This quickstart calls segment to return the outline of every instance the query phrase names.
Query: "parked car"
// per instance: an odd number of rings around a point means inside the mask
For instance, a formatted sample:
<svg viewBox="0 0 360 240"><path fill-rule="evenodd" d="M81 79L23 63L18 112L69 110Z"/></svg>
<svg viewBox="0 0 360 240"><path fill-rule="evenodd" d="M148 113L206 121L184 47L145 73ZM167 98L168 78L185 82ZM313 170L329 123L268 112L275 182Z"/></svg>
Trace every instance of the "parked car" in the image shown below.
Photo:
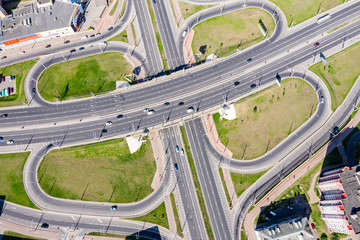
<svg viewBox="0 0 360 240"><path fill-rule="evenodd" d="M15 80L16 79L16 75L11 75L10 77L10 81Z"/></svg>
<svg viewBox="0 0 360 240"><path fill-rule="evenodd" d="M11 95L12 94L14 90L12 87L9 87L9 91Z"/></svg>
<svg viewBox="0 0 360 240"><path fill-rule="evenodd" d="M315 225L316 224L312 223L311 224L312 229L315 229Z"/></svg>
<svg viewBox="0 0 360 240"><path fill-rule="evenodd" d="M3 137L0 137L0 141L4 140L3 139Z"/></svg>

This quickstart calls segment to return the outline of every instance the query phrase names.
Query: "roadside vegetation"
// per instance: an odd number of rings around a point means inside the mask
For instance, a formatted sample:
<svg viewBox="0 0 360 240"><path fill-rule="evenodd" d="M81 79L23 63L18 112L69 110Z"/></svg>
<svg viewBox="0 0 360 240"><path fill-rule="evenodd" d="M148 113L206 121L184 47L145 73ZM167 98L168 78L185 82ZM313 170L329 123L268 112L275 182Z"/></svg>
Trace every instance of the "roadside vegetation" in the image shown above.
<svg viewBox="0 0 360 240"><path fill-rule="evenodd" d="M184 20L185 20L189 17L197 12L202 11L200 10L206 9L217 5L197 5L183 2L179 1L178 1L181 12L182 15Z"/></svg>
<svg viewBox="0 0 360 240"><path fill-rule="evenodd" d="M37 208L28 197L24 187L23 180L23 171L25 163L30 153L31 152L25 152L21 153L1 154L0 157L0 173L1 171L0 180L0 199L12 202L20 205L29 207L33 208Z"/></svg>
<svg viewBox="0 0 360 240"><path fill-rule="evenodd" d="M231 179L232 179L237 196L233 196L236 197L240 197L243 192L254 183L263 175L269 170L265 170L265 171L259 173L251 174L243 174L235 173L231 172Z"/></svg>
<svg viewBox="0 0 360 240"><path fill-rule="evenodd" d="M211 226L209 217L206 208L203 195L202 192L197 174L196 168L194 162L188 141L187 142L186 132L184 126L180 126L181 133L185 148L186 153L189 163L192 176L194 183L195 188L197 195L201 212L204 219L204 223L209 240L210 239L214 239L214 237Z"/></svg>
<svg viewBox="0 0 360 240"><path fill-rule="evenodd" d="M175 220L177 229L177 234L181 237L183 237L182 228L179 217L177 208L174 196L171 192L170 196L173 209L174 213Z"/></svg>
<svg viewBox="0 0 360 240"><path fill-rule="evenodd" d="M328 88L331 95L332 107L333 112L340 105L346 97L353 85L356 81L360 74L360 67L358 63L360 60L360 43L356 43L342 51L335 54L326 59L327 63L326 65L320 62L310 67L309 69L320 77L324 81Z"/></svg>
<svg viewBox="0 0 360 240"><path fill-rule="evenodd" d="M124 80L126 75L131 74L133 69L132 65L123 57L123 54L112 52L114 53L106 53L60 63L49 67L41 76L38 83L38 90L42 97L48 101L60 101L70 99L76 97L87 97L92 95L90 94L98 94L114 90L116 86L116 81L120 80Z"/></svg>
<svg viewBox="0 0 360 240"><path fill-rule="evenodd" d="M169 229L168 219L167 216L166 212L165 203L163 202L155 209L149 213L143 216L134 218L131 218L131 220L141 221L143 222L147 222L159 225Z"/></svg>
<svg viewBox="0 0 360 240"><path fill-rule="evenodd" d="M2 236L1 234L2 240L46 240L43 238L33 237L25 235L15 232L7 230L5 230Z"/></svg>
<svg viewBox="0 0 360 240"><path fill-rule="evenodd" d="M136 152L131 154L125 139L118 139L99 143L81 146L70 147L52 151L46 155L39 168L38 173L39 182L44 191L52 196L67 199L78 199L88 201L123 203L129 203L139 201L143 199L153 192L151 185L156 169L152 148L149 140L142 144L141 148Z"/></svg>
<svg viewBox="0 0 360 240"><path fill-rule="evenodd" d="M113 15L115 12L117 8L119 1L120 0L116 0L116 2L112 9L111 10L109 14L110 16L114 16Z"/></svg>
<svg viewBox="0 0 360 240"><path fill-rule="evenodd" d="M24 87L25 79L28 73L38 60L39 59L33 59L35 60L31 60L12 65L6 67L0 68L0 74L1 76L5 76L16 75L16 89L14 87L14 92L16 91L16 93L6 97L0 97L0 107L4 107L20 105L24 104L23 102L27 103L27 100L25 96ZM0 84L0 91L4 90L1 88L3 84Z"/></svg>
<svg viewBox="0 0 360 240"><path fill-rule="evenodd" d="M127 35L127 31L125 29L124 31L114 37L107 41L119 41L127 43L129 42L128 39Z"/></svg>
<svg viewBox="0 0 360 240"><path fill-rule="evenodd" d="M227 187L226 184L224 177L222 168L217 169L219 170L219 173L223 186L226 196L229 206L230 209L232 209L233 205L232 207L232 203L231 199L233 198L231 198ZM231 197L235 197L237 196L233 196Z"/></svg>
<svg viewBox="0 0 360 240"><path fill-rule="evenodd" d="M342 4L345 0L269 0L276 4L284 13L287 19L288 26L293 26L313 17L320 13L324 12L338 5Z"/></svg>
<svg viewBox="0 0 360 240"><path fill-rule="evenodd" d="M313 88L303 80L295 79L287 79L282 81L281 87L275 86L242 100L234 105L237 116L237 118L233 120L220 119L220 114L216 112L213 116L217 131L221 142L233 153L233 157L237 159L253 159L261 156L273 148L305 122L315 112L317 105L317 98Z"/></svg>
<svg viewBox="0 0 360 240"><path fill-rule="evenodd" d="M213 53L219 57L223 57L229 55L253 45L265 39L258 26L259 20L261 19L267 29L270 35L274 28L274 21L270 14L263 10L252 8L248 8L244 10L240 10L220 16L212 18L200 23L194 27L195 35L192 44L192 48L194 53L200 61L205 60L207 56Z"/></svg>
<svg viewBox="0 0 360 240"><path fill-rule="evenodd" d="M148 240L148 238L138 237L135 232L135 234L127 236L128 235L123 235L108 233L94 232L93 232L86 234L89 236L97 236L102 237L113 238L114 240L117 239L135 240Z"/></svg>

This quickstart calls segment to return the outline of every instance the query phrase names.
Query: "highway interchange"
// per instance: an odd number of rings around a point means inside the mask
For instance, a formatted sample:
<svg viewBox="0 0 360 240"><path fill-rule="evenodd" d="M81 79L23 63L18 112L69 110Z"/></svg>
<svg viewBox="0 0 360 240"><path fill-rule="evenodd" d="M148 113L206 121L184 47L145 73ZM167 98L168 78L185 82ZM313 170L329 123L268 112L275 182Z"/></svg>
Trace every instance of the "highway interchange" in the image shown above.
<svg viewBox="0 0 360 240"><path fill-rule="evenodd" d="M84 202L53 198L43 192L37 182L36 170L41 160L48 150L53 148L77 145L106 139L123 137L132 133L141 133L145 128L155 130L185 121L185 125L198 173L205 177L199 179L203 190L208 211L214 205L218 208L213 214L209 213L215 239L231 239L239 237L239 228L244 215L252 203L246 199L257 199L319 147L328 140L329 134L335 126L341 126L351 113L360 93L357 88L353 88L342 106L332 113L330 98L327 88L315 78L297 70L288 70L314 58L314 55L343 44L345 39L352 39L359 35L359 21L346 25L343 29L324 36L322 34L357 16L360 9L360 3L355 1L338 11L332 13L332 19L319 26L315 20L291 34L284 34L286 24L280 17L282 13L278 8L275 12L272 5L263 1L247 1L248 6L261 7L273 14L277 24L275 32L271 38L247 50L216 62L174 73L165 77L159 77L127 89L117 90L112 93L87 99L66 101L62 103L48 103L32 92L41 74L48 66L60 62L106 52L128 52L142 63L142 71L146 71L146 76L158 75L163 69L150 18L145 1L128 1L126 10L122 19L113 29L102 34L102 39L91 39L54 47L51 55L48 49L38 52L30 53L23 60L45 55L34 67L29 74L26 81L26 96L31 102L30 107L23 107L0 109L1 113L6 112L9 118L1 119L0 130L5 140L14 139L15 145L9 148L4 141L0 143L0 148L4 152L11 152L33 150L25 166L24 175L25 188L31 200L38 206L47 211L42 218L54 214L45 221L50 223L52 218L59 225L56 219L67 214L76 214L81 217L81 224L77 227L85 229L98 229L92 221L96 217L133 217L149 212L162 202L164 196L168 194L179 178L184 178L183 184L178 184L183 206L191 206L184 210L193 221L202 222L198 214L199 209L194 198L184 198L194 191L186 165L179 166L185 170L182 174L173 172L173 160L182 161L170 151L169 161L161 187L144 200L133 204L119 204L116 213L112 212L108 203ZM251 161L242 161L225 158L213 148L206 137L201 121L198 117L205 113L215 111L225 103L229 104L253 92L249 86L256 82L259 90L275 83L276 73L283 78L290 76L304 78L315 88L318 98L325 96L326 102L317 106L316 113L305 124L270 152L262 157ZM243 3L230 1L219 7L210 8L186 20L179 30L174 31L169 19L172 14L165 5L152 2L170 69L175 69L184 64L184 59L179 57L184 44L183 31L191 28L199 22L215 16L243 8ZM254 185L243 194L231 214L224 204L224 190L219 188L213 170L219 164L236 172L258 172L277 164ZM141 38L143 46L135 47L124 44L108 43L100 43L122 31L135 16L137 18L143 34ZM11 208L14 204L6 202L1 217L10 216L17 219L26 219L28 224L30 219L39 219L30 209L20 213ZM175 142L180 144L178 131L175 127L166 129L167 136L163 146L168 145L171 151ZM189 228L191 239L207 238L201 223L197 229ZM126 230L113 230L125 233L133 233L139 231L139 225L128 223ZM8 65L20 61L20 56L13 56L1 64ZM155 115L147 116L142 112L145 107L155 109ZM85 50L69 53L70 49L77 48L86 44ZM186 112L188 107L194 107L198 113L190 115ZM322 43L315 51L312 45L316 40ZM167 230L161 229L160 233L164 237L170 234ZM107 120L113 121L113 126L104 126ZM66 220L62 220L62 226L70 226ZM249 57L254 58L250 64L245 62ZM126 226L117 218L113 218L120 222L118 226ZM170 102L170 106L163 106L163 102ZM234 81L240 81L240 85L234 86ZM125 116L121 119L115 118L120 114ZM186 103L179 107L180 102Z"/></svg>

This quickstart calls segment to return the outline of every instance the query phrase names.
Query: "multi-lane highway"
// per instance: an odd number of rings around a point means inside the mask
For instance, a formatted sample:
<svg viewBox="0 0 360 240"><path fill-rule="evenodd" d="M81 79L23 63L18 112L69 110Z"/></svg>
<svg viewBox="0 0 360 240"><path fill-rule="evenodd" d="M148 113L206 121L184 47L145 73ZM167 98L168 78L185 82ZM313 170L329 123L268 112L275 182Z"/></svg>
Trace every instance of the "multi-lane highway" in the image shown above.
<svg viewBox="0 0 360 240"><path fill-rule="evenodd" d="M5 140L13 139L17 145L9 148L4 141L0 143L0 149L4 152L23 150L38 144L44 146L37 152L32 153L33 160L28 161L24 173L24 180L27 192L38 206L50 210L95 215L110 216L109 205L89 202L81 213L81 202L51 198L39 189L36 178L36 169L49 144L53 147L61 147L123 136L131 132L138 132L156 125L170 124L175 121L193 117L186 112L188 107L194 107L198 114L218 108L225 102L231 102L253 92L249 85L256 83L261 88L275 83L276 74L284 76L290 63L295 66L313 58L318 53L342 44L345 38L350 39L360 34L358 20L329 35L324 33L357 16L360 9L360 2L356 1L346 5L338 11L333 11L331 20L319 26L315 21L285 36L281 35L286 25L279 18L279 12L254 0L249 6L262 7L273 14L277 27L272 38L238 54L205 66L187 70L158 81L154 80L126 90L121 90L104 96L55 104L43 104L39 98L37 102L42 107L24 107L0 109L0 114L7 113L8 117L0 120L0 129ZM196 124L202 124L198 119L193 122L185 124L194 129L189 134L192 138L193 153L196 160L207 159L206 161L198 161L197 171L204 173L200 178L201 186L205 193L214 192L211 197L208 193L205 199L208 209L214 204L220 207L216 213L219 219L212 217L211 222L217 239L223 235L227 239L238 236L238 229L245 210L250 206L242 200L235 206L236 216L232 224L227 223L227 210L221 206L221 197L216 189L210 163L205 155L206 153L195 139L200 140L201 136L196 135ZM123 19L114 29L103 34L104 39L112 35L111 31L119 31L131 20L132 4L136 5L138 21L144 24L144 42L147 60L150 72L160 65L156 58L149 61L151 54L158 55L158 50L148 51L155 47L154 34L150 32L150 18L145 1L129 1ZM302 160L309 150L300 147L291 136L283 142L283 146L273 149L286 158L279 164L284 164L283 169L273 168L262 179L269 180L253 193L256 198L278 180L279 171L288 172ZM212 8L202 13L199 18L189 18L178 32L177 39L178 46L173 49L182 49L183 39L181 35L182 31L203 20L238 8L238 2L231 2L226 7ZM127 205L117 211L115 216L131 216L140 212L145 213L159 202L164 193L159 190L142 202L134 203L134 210L126 209ZM44 68L52 63L63 61L65 56L60 53L55 54L42 60L42 64L37 64L27 79L36 82ZM337 124L342 122L351 112L352 105L349 103L339 108L338 115L334 120ZM318 106L319 117L310 119L318 129L322 124L321 119L329 115L324 104ZM311 145L313 150L326 140L328 132L323 132ZM73 57L86 56L96 52L89 47L82 52L74 52ZM75 42L68 45L54 46L52 51L61 51L73 46L80 46ZM155 108L155 115L149 116L142 112L145 107ZM310 131L298 131L298 138L306 139ZM3 66L20 60L17 56L4 61ZM276 162L274 158L265 156L268 166ZM26 59L37 57L39 51L26 55ZM312 44L316 41L321 41L321 46L315 50ZM83 43L91 44L100 41L100 39L90 39ZM166 188L171 178L165 178L162 188ZM106 120L112 120L114 124L110 127L105 126ZM251 63L245 63L248 57L254 58ZM171 102L170 106L162 106L165 101ZM357 97L359 92L355 91L350 97ZM240 81L239 86L234 86L234 81ZM117 119L118 114L124 114L123 118ZM253 161L253 168L260 163ZM300 153L295 158L294 152ZM32 86L28 82L26 86Z"/></svg>

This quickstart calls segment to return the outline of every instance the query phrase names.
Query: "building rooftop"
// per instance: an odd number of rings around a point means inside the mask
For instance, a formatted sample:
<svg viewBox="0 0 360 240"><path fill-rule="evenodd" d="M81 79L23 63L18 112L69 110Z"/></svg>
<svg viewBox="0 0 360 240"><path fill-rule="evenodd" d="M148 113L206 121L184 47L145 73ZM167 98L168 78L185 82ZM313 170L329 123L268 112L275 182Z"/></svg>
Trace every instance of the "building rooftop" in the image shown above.
<svg viewBox="0 0 360 240"><path fill-rule="evenodd" d="M69 27L71 23L72 17L77 6L78 5L57 1L56 0L54 4L43 7L38 7L37 3L32 3L22 8L12 10L12 14L6 18L0 19L0 31L0 42L7 40L14 39L20 37L42 32ZM41 3L52 2L45 0L41 0Z"/></svg>
<svg viewBox="0 0 360 240"><path fill-rule="evenodd" d="M344 189L347 196L348 197L342 200L344 205L346 215L348 219L348 220L352 225L356 234L360 232L360 207L359 192L360 188L359 179L359 175L360 167L358 166L346 171L344 171L341 175L342 184Z"/></svg>

